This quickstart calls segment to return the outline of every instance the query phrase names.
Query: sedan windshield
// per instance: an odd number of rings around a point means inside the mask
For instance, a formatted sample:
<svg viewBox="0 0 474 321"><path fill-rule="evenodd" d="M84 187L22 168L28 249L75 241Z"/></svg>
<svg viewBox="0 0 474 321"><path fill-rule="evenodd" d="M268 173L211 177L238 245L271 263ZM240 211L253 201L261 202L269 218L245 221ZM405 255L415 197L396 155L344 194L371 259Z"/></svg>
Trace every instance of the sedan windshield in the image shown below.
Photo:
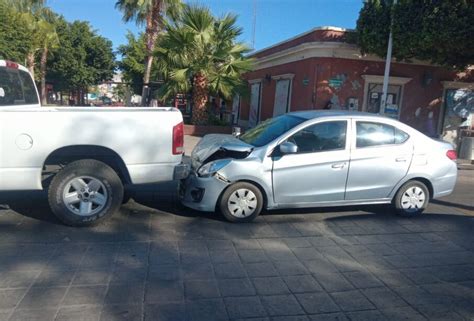
<svg viewBox="0 0 474 321"><path fill-rule="evenodd" d="M307 120L306 119L292 115L282 115L262 122L255 127L247 131L246 133L239 137L241 140L248 144L258 147L264 146L287 131Z"/></svg>

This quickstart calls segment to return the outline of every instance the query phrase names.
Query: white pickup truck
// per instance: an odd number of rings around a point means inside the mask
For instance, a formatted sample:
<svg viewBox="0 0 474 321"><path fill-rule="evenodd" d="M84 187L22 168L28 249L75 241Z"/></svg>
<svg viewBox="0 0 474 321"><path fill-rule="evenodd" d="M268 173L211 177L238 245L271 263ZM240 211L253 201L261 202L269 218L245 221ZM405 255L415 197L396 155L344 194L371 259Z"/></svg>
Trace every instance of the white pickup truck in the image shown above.
<svg viewBox="0 0 474 321"><path fill-rule="evenodd" d="M90 225L112 214L121 206L124 194L124 185L152 183L184 178L187 174L187 166L182 163L184 135L182 114L175 108L63 107L40 107L38 93L30 74L25 67L9 61L0 60L0 191L31 190L47 189L50 207L55 215L64 223L75 226L85 226Z"/></svg>

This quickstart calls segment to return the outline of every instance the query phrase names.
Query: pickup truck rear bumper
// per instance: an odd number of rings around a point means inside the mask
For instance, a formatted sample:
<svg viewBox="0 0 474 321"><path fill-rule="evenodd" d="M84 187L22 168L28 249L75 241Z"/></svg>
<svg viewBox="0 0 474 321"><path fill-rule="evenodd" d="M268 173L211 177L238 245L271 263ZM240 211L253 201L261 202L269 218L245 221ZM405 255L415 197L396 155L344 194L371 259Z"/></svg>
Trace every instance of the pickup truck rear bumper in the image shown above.
<svg viewBox="0 0 474 321"><path fill-rule="evenodd" d="M188 164L182 163L180 164L175 166L173 175L173 179L176 180L180 180L185 179L189 176L190 170L190 165Z"/></svg>

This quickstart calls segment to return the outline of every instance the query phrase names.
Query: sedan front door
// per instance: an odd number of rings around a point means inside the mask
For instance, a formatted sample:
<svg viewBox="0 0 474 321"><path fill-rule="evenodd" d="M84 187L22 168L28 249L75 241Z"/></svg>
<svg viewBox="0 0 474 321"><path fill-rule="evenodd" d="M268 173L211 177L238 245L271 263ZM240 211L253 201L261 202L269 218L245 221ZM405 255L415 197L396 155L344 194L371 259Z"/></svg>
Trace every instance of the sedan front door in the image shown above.
<svg viewBox="0 0 474 321"><path fill-rule="evenodd" d="M350 155L349 145L346 138L349 124L345 119L335 121L327 121L310 125L299 131L286 140L298 146L298 152L294 154L279 155L278 153L273 156L273 182L274 202L280 205L290 205L340 201L344 200L344 194Z"/></svg>

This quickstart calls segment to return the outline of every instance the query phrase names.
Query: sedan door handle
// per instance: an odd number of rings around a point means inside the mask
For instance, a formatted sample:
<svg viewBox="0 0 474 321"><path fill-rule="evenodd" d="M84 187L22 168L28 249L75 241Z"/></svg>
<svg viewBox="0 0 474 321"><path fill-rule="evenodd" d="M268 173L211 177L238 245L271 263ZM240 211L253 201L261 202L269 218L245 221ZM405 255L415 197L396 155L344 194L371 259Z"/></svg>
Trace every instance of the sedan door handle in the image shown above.
<svg viewBox="0 0 474 321"><path fill-rule="evenodd" d="M397 163L398 162L406 162L407 160L407 158L403 157L399 157L395 159Z"/></svg>
<svg viewBox="0 0 474 321"><path fill-rule="evenodd" d="M347 163L338 163L336 164L332 164L331 167L335 169L342 169L345 165Z"/></svg>

